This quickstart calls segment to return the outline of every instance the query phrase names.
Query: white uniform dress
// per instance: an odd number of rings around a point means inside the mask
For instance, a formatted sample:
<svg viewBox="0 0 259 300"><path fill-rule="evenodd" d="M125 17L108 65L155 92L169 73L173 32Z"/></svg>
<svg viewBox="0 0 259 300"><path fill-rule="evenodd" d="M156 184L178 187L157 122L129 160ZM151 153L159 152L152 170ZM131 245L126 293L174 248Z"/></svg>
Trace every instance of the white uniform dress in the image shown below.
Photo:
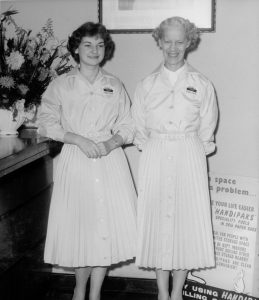
<svg viewBox="0 0 259 300"><path fill-rule="evenodd" d="M214 138L213 134L217 121L217 105L214 89L210 81L186 62L176 75L168 76L168 72L163 65L139 83L136 90L135 97L132 107L132 114L136 128L135 144L142 150L139 163L138 186L138 237L136 262L138 266L167 270L178 269L193 269L211 267L215 264L210 202L206 160L206 155L215 150ZM175 84L171 82L175 80L169 77L177 77Z"/></svg>
<svg viewBox="0 0 259 300"><path fill-rule="evenodd" d="M54 180L54 187L51 201L44 257L45 262L67 267L106 266L130 259L135 256L136 234L136 194L125 155L121 148L114 149L110 154L99 159L89 159L76 145L64 144L60 155ZM77 68L68 73L59 77L50 84L43 96L41 111L39 117L39 133L55 140L62 141L66 132L72 132L86 137L97 142L107 140L114 134L119 133L123 138L125 143L131 142L133 138L133 128L130 116L130 103L123 86L119 80L101 69L94 83L90 84L80 73Z"/></svg>

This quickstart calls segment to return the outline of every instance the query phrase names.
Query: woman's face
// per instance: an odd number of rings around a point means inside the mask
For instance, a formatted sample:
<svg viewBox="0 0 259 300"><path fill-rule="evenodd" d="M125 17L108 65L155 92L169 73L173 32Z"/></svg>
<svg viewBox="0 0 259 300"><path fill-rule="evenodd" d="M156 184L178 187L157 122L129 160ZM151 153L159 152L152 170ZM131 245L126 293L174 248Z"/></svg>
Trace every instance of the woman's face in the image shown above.
<svg viewBox="0 0 259 300"><path fill-rule="evenodd" d="M95 36L91 37L87 36L82 38L81 42L75 52L79 55L80 64L83 64L87 66L93 66L91 67L97 66L102 62L105 54L105 49L104 40L98 36Z"/></svg>
<svg viewBox="0 0 259 300"><path fill-rule="evenodd" d="M174 25L165 28L163 34L162 38L159 41L159 45L162 50L165 61L165 66L170 69L174 71L175 71L181 67L184 63L184 57L186 49L189 47L190 43L187 39L185 33L185 32L181 25Z"/></svg>

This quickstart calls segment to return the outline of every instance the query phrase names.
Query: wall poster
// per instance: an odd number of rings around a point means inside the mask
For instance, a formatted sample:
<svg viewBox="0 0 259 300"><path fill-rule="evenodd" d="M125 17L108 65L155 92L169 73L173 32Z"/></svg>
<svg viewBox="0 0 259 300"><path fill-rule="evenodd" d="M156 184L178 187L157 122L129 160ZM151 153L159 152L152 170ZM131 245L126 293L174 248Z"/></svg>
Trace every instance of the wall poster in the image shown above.
<svg viewBox="0 0 259 300"><path fill-rule="evenodd" d="M249 300L259 297L259 236L258 229L259 225L258 212L259 208L258 201L258 195L259 183L258 179L210 173L210 186L212 206L212 214L214 234L216 261L216 268L204 271L198 271L188 274L189 281L185 287L185 295L195 299L194 292L202 295L204 299Z"/></svg>

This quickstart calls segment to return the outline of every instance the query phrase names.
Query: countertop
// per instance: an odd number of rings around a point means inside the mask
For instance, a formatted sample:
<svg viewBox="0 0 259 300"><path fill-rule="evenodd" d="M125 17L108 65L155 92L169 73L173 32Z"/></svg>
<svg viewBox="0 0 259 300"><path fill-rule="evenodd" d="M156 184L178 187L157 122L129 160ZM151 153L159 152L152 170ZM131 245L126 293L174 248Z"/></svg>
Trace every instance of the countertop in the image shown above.
<svg viewBox="0 0 259 300"><path fill-rule="evenodd" d="M38 135L36 129L24 129L19 132L19 135L15 136L0 136L0 177L4 176L39 158L52 153L60 150L63 144Z"/></svg>

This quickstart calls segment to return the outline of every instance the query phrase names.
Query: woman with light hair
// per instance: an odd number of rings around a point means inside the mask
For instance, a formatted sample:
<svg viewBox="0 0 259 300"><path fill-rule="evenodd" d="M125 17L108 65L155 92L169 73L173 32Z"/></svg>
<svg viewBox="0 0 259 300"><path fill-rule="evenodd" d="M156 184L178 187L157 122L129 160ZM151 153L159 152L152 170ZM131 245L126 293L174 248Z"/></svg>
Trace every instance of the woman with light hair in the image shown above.
<svg viewBox="0 0 259 300"><path fill-rule="evenodd" d="M180 17L172 17L162 22L153 32L153 37L162 51L164 60L159 67L139 83L136 90L132 108L132 115L135 123L136 133L134 142L141 151L138 180L138 238L136 263L139 267L156 269L159 300L181 300L183 287L188 271L212 267L215 265L214 250L206 156L215 151L214 135L218 112L215 92L212 84L206 77L189 65L185 59L188 52L196 48L199 41L199 31L192 22ZM169 274L173 272L173 288L169 297Z"/></svg>

